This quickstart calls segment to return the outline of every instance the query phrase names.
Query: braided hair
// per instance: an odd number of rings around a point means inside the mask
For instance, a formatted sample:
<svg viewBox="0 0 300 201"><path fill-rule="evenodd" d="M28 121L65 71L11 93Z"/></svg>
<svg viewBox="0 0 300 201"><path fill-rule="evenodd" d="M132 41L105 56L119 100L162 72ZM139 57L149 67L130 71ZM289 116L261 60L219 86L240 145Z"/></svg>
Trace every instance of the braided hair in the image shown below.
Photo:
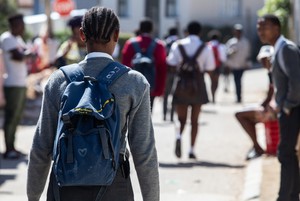
<svg viewBox="0 0 300 201"><path fill-rule="evenodd" d="M103 7L92 7L91 9L87 11L83 17L82 24L82 30L85 35L86 39L86 41L91 41L98 42L106 44L106 43L110 42L111 36L114 32L115 30L119 30L120 26L118 17L117 16L112 9L107 8Z"/></svg>

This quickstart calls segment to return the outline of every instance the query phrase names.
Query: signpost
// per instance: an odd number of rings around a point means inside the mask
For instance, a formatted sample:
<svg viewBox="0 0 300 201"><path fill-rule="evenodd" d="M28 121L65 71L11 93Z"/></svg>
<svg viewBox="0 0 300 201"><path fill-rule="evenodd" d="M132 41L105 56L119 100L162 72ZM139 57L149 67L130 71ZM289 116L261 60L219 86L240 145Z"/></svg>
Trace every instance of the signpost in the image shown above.
<svg viewBox="0 0 300 201"><path fill-rule="evenodd" d="M53 4L53 10L60 14L62 16L66 16L70 15L71 12L74 8L75 10L75 2L74 4L73 0L55 0Z"/></svg>

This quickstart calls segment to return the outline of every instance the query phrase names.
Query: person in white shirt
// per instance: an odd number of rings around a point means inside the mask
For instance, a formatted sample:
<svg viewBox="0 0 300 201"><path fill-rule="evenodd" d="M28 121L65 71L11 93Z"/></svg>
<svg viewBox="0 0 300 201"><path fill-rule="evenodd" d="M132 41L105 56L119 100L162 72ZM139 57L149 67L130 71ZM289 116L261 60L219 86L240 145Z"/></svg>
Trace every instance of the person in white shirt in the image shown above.
<svg viewBox="0 0 300 201"><path fill-rule="evenodd" d="M250 44L248 40L248 39L243 36L243 26L240 24L236 24L235 23L233 32L234 36L233 38L229 39L227 43L226 44L227 48L227 52L228 58L226 64L229 68L233 74L234 78L235 85L236 91L236 102L241 104L242 100L242 77L244 70L250 67L251 67L250 58Z"/></svg>
<svg viewBox="0 0 300 201"><path fill-rule="evenodd" d="M223 68L223 64L225 63L227 59L226 50L226 46L220 42L222 34L217 30L211 30L208 34L208 36L210 40L207 44L212 48L214 55L216 68L215 69L211 75L210 77L211 79L211 88L212 102L215 103L215 93L218 87L219 77Z"/></svg>
<svg viewBox="0 0 300 201"><path fill-rule="evenodd" d="M199 79L201 83L200 89L200 93L193 97L192 99L183 97L177 97L173 96L173 103L180 123L180 127L176 139L175 153L178 158L182 157L181 156L181 137L183 133L185 126L187 118L188 108L191 107L191 141L189 154L189 158L196 159L194 151L194 147L198 131L198 119L201 109L202 105L208 102L208 98L205 84L204 79L204 73L213 71L215 69L215 65L214 56L211 48L205 45L201 53L197 56L196 60L199 68L200 74ZM198 50L200 46L204 43L199 37L202 29L201 24L195 21L194 22L190 22L187 29L188 33L187 37L177 41L171 46L170 52L167 58L167 62L170 68L178 71L180 69L180 65L184 62L184 58L179 48L182 46L188 57L193 57Z"/></svg>
<svg viewBox="0 0 300 201"><path fill-rule="evenodd" d="M21 152L17 151L14 146L16 130L22 115L25 104L26 94L26 80L28 71L27 66L25 61L26 57L30 53L26 50L26 46L21 36L23 35L25 28L22 14L16 14L8 18L10 30L3 33L0 37L1 47L3 51L3 58L6 71L6 76L4 80L4 92L6 103L4 108L5 112L5 118L3 127L4 131L6 150L3 156L6 159L17 159L22 156Z"/></svg>

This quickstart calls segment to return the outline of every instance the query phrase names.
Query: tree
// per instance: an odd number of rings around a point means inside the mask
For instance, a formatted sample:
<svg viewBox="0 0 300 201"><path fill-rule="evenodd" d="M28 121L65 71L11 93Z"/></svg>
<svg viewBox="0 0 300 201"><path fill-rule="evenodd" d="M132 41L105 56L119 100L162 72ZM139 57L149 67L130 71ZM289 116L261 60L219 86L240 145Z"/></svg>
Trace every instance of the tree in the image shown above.
<svg viewBox="0 0 300 201"><path fill-rule="evenodd" d="M290 0L265 0L265 4L263 8L261 8L258 12L258 16L261 16L265 14L272 14L276 15L279 19L281 23L282 27L282 31L283 35L288 36L290 36L289 29L289 21L291 13L291 4Z"/></svg>
<svg viewBox="0 0 300 201"><path fill-rule="evenodd" d="M8 30L8 26L7 17L8 16L13 13L17 11L17 8L16 1L12 0L0 0L0 34L4 33L3 32Z"/></svg>

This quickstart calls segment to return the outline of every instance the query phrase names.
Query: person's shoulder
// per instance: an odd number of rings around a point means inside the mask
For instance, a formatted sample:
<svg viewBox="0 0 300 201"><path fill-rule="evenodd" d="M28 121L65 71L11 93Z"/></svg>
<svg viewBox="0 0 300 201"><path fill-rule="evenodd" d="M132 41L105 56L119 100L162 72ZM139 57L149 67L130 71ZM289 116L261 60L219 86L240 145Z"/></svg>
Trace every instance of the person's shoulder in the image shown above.
<svg viewBox="0 0 300 201"><path fill-rule="evenodd" d="M284 40L285 44L286 45L283 45L282 49L283 53L285 53L289 54L290 53L286 53L292 51L300 52L299 46L297 44L290 40L286 39Z"/></svg>
<svg viewBox="0 0 300 201"><path fill-rule="evenodd" d="M6 40L12 39L13 37L13 36L9 31L5 31L7 32L2 33L0 37L1 41Z"/></svg>

